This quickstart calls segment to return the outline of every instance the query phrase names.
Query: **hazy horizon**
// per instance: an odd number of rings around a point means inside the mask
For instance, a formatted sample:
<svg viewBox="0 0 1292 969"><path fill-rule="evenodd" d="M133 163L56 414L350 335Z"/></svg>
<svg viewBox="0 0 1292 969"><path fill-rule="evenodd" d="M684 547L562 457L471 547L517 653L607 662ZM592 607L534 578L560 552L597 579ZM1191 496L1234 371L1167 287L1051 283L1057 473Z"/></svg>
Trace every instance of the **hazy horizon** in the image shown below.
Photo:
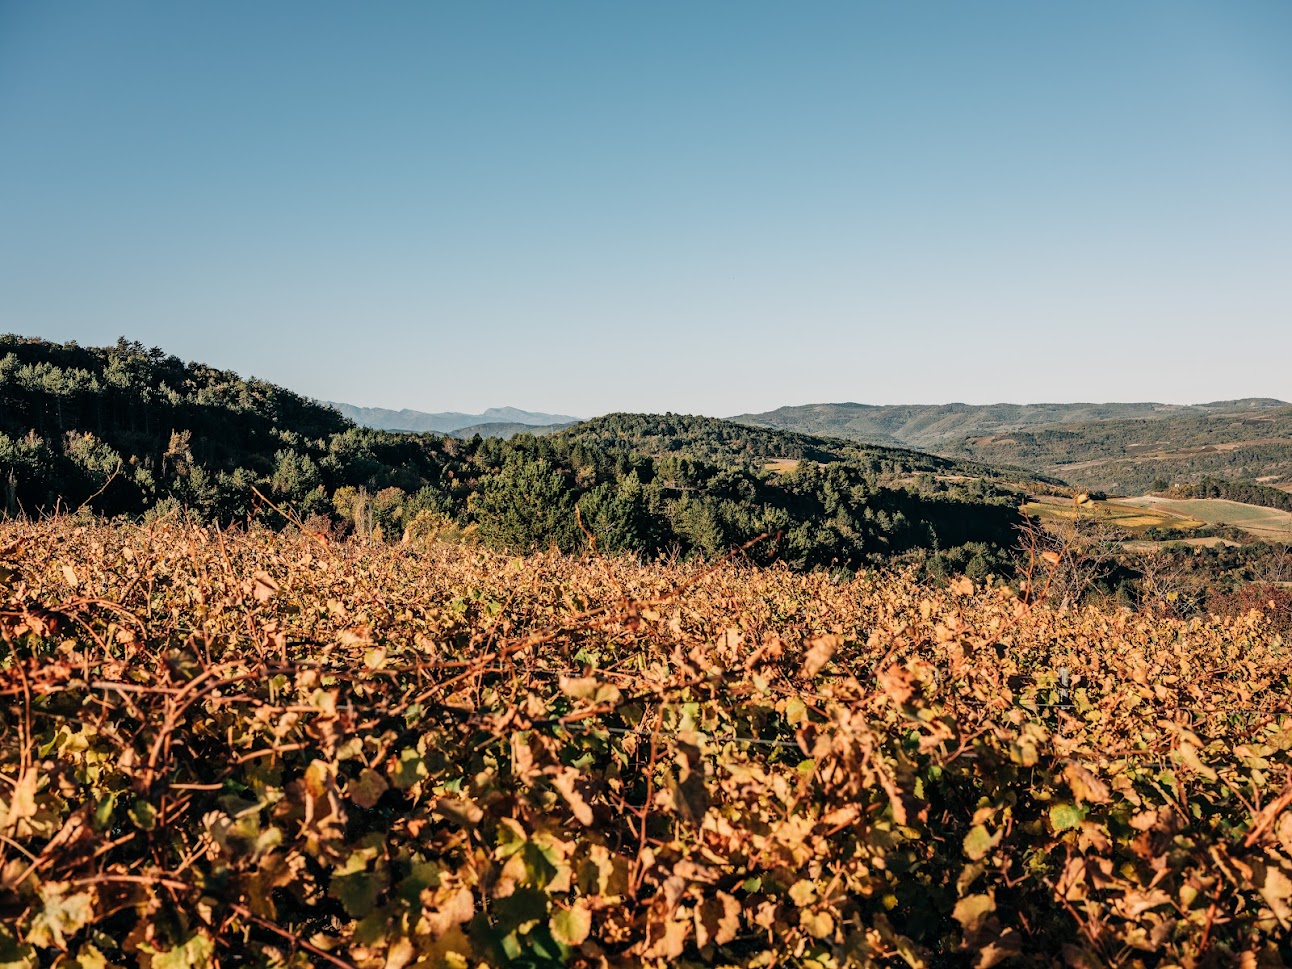
<svg viewBox="0 0 1292 969"><path fill-rule="evenodd" d="M476 413L500 405L561 414L664 410L724 416L806 403L1201 402L1249 397L1292 398L1292 57L1292 5L1274 0L1221 4L1183 0L1055 6L993 0L972 6L869 3L607 6L578 1L546 6L402 4L327 7L294 2L184 7L151 2L0 4L0 330L100 346L125 337L321 398L378 408Z"/></svg>
<svg viewBox="0 0 1292 969"><path fill-rule="evenodd" d="M816 406L843 406L854 405L880 407L963 406L987 407L996 406L1072 406L1091 405L1112 406L1142 404L1155 404L1186 407L1246 400L1275 400L1292 406L1292 401L1255 395L1242 397L1187 401L1137 400L1042 400L1030 401L998 400L975 402L959 400L933 401L903 401L881 402L849 400L819 400L786 402L758 411L749 410L720 413L681 412L673 408L667 408L653 413L693 413L697 416L724 418L773 411L777 409ZM476 411L464 411L460 409L448 409L428 411L415 408L358 403L354 401L324 400L320 398L320 402L330 404L343 404L365 410L380 410L395 413L403 411L426 414L460 414L479 417L490 410L504 410L513 409L535 414L568 417L585 420L621 411L609 410L583 414L560 414L540 408L520 407L512 403L505 403Z"/></svg>

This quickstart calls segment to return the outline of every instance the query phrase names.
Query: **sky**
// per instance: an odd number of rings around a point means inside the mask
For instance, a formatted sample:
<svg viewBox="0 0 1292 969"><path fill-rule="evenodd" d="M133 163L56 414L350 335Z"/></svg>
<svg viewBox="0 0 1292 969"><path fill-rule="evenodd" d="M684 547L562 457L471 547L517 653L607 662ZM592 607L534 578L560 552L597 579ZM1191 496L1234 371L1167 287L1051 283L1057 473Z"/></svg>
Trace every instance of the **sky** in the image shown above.
<svg viewBox="0 0 1292 969"><path fill-rule="evenodd" d="M470 411L504 405L584 416L619 410L733 414L822 401L893 403L1155 400L1177 403L1292 394L1292 4L1284 0L1092 0L1088 2L577 2L169 3L0 0L0 331L100 346L124 337L318 397L369 406Z"/></svg>

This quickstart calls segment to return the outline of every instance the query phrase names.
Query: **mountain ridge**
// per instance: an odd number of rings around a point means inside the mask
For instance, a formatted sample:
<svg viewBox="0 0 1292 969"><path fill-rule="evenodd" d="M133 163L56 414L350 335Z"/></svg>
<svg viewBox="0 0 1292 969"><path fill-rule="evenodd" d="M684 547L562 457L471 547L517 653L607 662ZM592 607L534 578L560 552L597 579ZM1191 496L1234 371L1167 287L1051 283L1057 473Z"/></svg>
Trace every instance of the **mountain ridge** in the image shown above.
<svg viewBox="0 0 1292 969"><path fill-rule="evenodd" d="M567 415L534 412L508 406L489 408L479 413L455 412L426 412L410 409L394 409L375 407L365 407L337 401L321 401L357 424L371 429L425 433L451 434L462 429L491 424L510 424L540 427L577 422L579 418Z"/></svg>
<svg viewBox="0 0 1292 969"><path fill-rule="evenodd" d="M1066 424L1125 419L1160 419L1173 416L1262 411L1292 406L1276 398L1251 398L1195 404L1169 404L1158 402L1048 402L1021 404L1003 402L979 405L961 403L876 405L849 402L790 405L759 413L746 413L727 418L735 422L823 435L840 434L851 439L866 440L865 434L891 438L907 446L926 448L969 437L996 434L1032 426Z"/></svg>

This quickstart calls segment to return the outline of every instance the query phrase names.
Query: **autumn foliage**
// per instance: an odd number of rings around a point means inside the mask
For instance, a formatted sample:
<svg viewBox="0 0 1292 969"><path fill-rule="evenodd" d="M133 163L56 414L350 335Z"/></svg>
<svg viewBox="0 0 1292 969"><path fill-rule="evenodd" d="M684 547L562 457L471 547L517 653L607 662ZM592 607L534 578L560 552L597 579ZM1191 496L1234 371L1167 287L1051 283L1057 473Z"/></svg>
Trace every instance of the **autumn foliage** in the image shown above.
<svg viewBox="0 0 1292 969"><path fill-rule="evenodd" d="M163 522L146 528L63 521L3 525L0 687L0 966L254 966L463 967L482 965L979 966L1284 966L1292 960L1292 726L1288 648L1259 613L1185 621L1024 603L1007 588L959 582L935 592L896 574L840 580L774 568L653 564L554 555L511 558L474 547L341 544L259 530L234 535Z"/></svg>

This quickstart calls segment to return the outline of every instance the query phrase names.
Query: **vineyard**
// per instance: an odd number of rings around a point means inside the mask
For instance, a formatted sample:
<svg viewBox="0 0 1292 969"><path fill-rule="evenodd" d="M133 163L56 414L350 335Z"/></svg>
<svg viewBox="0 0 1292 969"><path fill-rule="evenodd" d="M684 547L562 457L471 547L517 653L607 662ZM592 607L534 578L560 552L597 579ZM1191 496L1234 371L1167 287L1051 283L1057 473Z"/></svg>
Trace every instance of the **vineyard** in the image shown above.
<svg viewBox="0 0 1292 969"><path fill-rule="evenodd" d="M455 969L479 966L1072 966L1272 967L1292 964L1292 715L1289 649L1257 610L1238 618L1161 619L1124 611L1056 610L1040 598L1044 561L1030 590L959 580L937 591L896 573L839 577L784 569L545 555L522 557L443 543L397 546L260 530L222 532L163 520L146 527L65 519L0 527L0 657L0 967L119 967L282 966Z"/></svg>

